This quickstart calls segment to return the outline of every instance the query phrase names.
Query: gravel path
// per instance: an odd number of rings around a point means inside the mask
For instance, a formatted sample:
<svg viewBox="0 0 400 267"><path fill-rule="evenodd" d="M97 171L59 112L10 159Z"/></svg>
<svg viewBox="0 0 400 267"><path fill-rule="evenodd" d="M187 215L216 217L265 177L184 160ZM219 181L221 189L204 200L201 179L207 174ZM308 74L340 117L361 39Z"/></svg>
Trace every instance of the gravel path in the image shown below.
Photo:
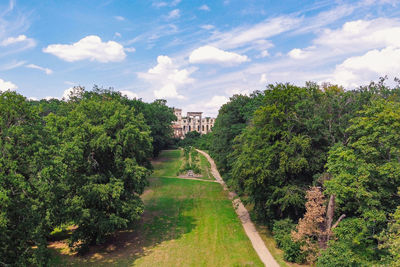
<svg viewBox="0 0 400 267"><path fill-rule="evenodd" d="M279 264L275 260L265 245L254 225L251 220L249 214L247 210L244 206L239 198L233 199L238 195L233 192L229 192L229 196L235 208L237 214L241 221L245 231L251 242L255 250L259 256L264 265L270 267L279 267ZM207 158L211 165L211 171L216 180L223 186L224 190L229 191L225 183L222 179L218 171L215 163L209 155L203 151L196 149L200 153Z"/></svg>

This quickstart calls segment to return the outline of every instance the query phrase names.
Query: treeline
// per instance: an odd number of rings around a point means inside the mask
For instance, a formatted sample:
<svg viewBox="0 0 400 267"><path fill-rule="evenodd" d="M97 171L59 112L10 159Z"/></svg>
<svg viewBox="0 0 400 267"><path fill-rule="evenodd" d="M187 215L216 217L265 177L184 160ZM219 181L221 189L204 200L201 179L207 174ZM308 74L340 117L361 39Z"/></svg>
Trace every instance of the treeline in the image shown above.
<svg viewBox="0 0 400 267"><path fill-rule="evenodd" d="M72 233L69 241L71 248L83 253L87 250L89 245L102 243L108 235L116 230L129 227L140 217L144 208L140 196L147 184L146 176L151 172L150 158L156 155L170 143L172 136L171 122L176 118L164 100L158 100L151 103L146 103L139 99L131 100L117 92L96 87L91 92L77 86L71 93L68 101L50 100L30 101L15 92L7 91L0 94L0 265L9 266L36 266L51 265L51 258L47 249L47 243L54 228L73 225L76 229Z"/></svg>
<svg viewBox="0 0 400 267"><path fill-rule="evenodd" d="M367 266L384 264L392 266L400 266L400 200L398 192L400 184L400 86L391 88L385 84L385 78L355 90L346 91L339 86L327 84L320 86L314 83L308 83L303 87L286 84L269 85L264 92L256 92L249 96L234 95L227 104L221 107L207 147L227 183L254 205L254 215L271 228L277 243L284 251L284 259L299 263L315 263L319 266Z"/></svg>

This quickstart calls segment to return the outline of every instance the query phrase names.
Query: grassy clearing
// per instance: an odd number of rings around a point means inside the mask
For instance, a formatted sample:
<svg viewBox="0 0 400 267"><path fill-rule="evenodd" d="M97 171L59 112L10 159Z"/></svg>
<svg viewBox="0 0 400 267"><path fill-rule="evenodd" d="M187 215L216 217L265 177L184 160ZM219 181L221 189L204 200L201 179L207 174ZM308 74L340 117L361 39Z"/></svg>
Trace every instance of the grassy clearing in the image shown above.
<svg viewBox="0 0 400 267"><path fill-rule="evenodd" d="M177 171L180 167L183 157L183 151L179 150L166 150L161 152L158 158L152 162L154 167L154 172L152 176L155 177L167 176L168 177L176 177L176 173Z"/></svg>
<svg viewBox="0 0 400 267"><path fill-rule="evenodd" d="M52 246L55 252L60 257L59 265L70 266L206 266L263 266L246 235L226 193L219 184L199 181L171 178L153 177L149 179L150 185L142 196L145 204L145 212L142 219L133 230L117 232L105 245L92 247L90 253L83 257L74 256L68 250L64 242L54 242ZM157 164L155 173L171 174L172 166L179 166L180 152L167 151L160 155L169 159Z"/></svg>
<svg viewBox="0 0 400 267"><path fill-rule="evenodd" d="M201 178L209 180L213 180L215 179L212 174L211 171L211 166L206 157L199 153L200 162L201 170L202 177Z"/></svg>
<svg viewBox="0 0 400 267"><path fill-rule="evenodd" d="M186 171L177 171L183 169L187 162L191 165L197 166L196 169L199 169L199 175L194 178L209 180L215 180L211 172L211 166L207 159L193 148L189 152L185 158L184 150L169 150L163 151L157 159L153 161L154 171L152 177L178 177L180 172L181 172L181 175L185 175Z"/></svg>

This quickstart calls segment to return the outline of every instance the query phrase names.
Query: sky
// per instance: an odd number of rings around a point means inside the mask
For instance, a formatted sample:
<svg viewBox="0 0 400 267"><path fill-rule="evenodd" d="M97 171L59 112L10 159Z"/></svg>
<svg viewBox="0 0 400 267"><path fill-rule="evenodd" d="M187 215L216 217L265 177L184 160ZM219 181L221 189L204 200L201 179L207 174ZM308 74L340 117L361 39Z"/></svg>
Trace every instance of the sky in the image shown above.
<svg viewBox="0 0 400 267"><path fill-rule="evenodd" d="M329 0L311 1L303 0L265 1L247 0L87 0L83 1L43 0L0 0L0 90L14 90L31 99L58 98L66 97L73 86L84 86L88 91L95 85L106 88L111 87L130 98L141 98L147 102L162 98L167 100L168 105L188 111L203 111L206 116L216 116L221 105L227 102L233 94L248 94L255 90L263 90L268 85L283 81L302 86L308 81L334 83L352 89L386 75L392 80L400 75L400 1L390 0L337 1Z"/></svg>

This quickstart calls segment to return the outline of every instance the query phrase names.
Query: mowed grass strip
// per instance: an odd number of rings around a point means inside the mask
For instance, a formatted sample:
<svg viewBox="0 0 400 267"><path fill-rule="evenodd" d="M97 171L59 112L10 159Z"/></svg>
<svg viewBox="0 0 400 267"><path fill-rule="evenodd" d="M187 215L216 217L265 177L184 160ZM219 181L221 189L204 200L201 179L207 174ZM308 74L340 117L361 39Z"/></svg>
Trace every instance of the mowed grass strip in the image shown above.
<svg viewBox="0 0 400 267"><path fill-rule="evenodd" d="M153 177L160 177L164 176L171 177L176 177L182 161L180 157L183 157L183 151L181 150L165 150L160 153L160 154L158 158L153 161L152 162L154 168L154 172L152 176Z"/></svg>
<svg viewBox="0 0 400 267"><path fill-rule="evenodd" d="M263 266L244 231L240 222L226 193L218 183L207 183L200 181L172 178L149 177L150 185L142 196L145 206L145 212L140 222L131 230L119 232L104 245L92 247L90 253L85 256L63 255L61 265L74 266L225 266ZM179 153L169 151L161 155L165 157L171 157L158 163L157 170L164 174L170 170L179 159ZM60 256L66 246L55 247Z"/></svg>
<svg viewBox="0 0 400 267"><path fill-rule="evenodd" d="M149 220L145 235L152 239L156 245L148 250L146 255L138 258L133 262L133 266L263 266L249 241L233 208L225 193L219 184L207 183L197 181L167 178L152 178L150 188L144 199L148 213L155 215Z"/></svg>
<svg viewBox="0 0 400 267"><path fill-rule="evenodd" d="M215 180L211 172L211 166L206 157L199 153L198 155L199 155L201 169L202 179L211 180Z"/></svg>

